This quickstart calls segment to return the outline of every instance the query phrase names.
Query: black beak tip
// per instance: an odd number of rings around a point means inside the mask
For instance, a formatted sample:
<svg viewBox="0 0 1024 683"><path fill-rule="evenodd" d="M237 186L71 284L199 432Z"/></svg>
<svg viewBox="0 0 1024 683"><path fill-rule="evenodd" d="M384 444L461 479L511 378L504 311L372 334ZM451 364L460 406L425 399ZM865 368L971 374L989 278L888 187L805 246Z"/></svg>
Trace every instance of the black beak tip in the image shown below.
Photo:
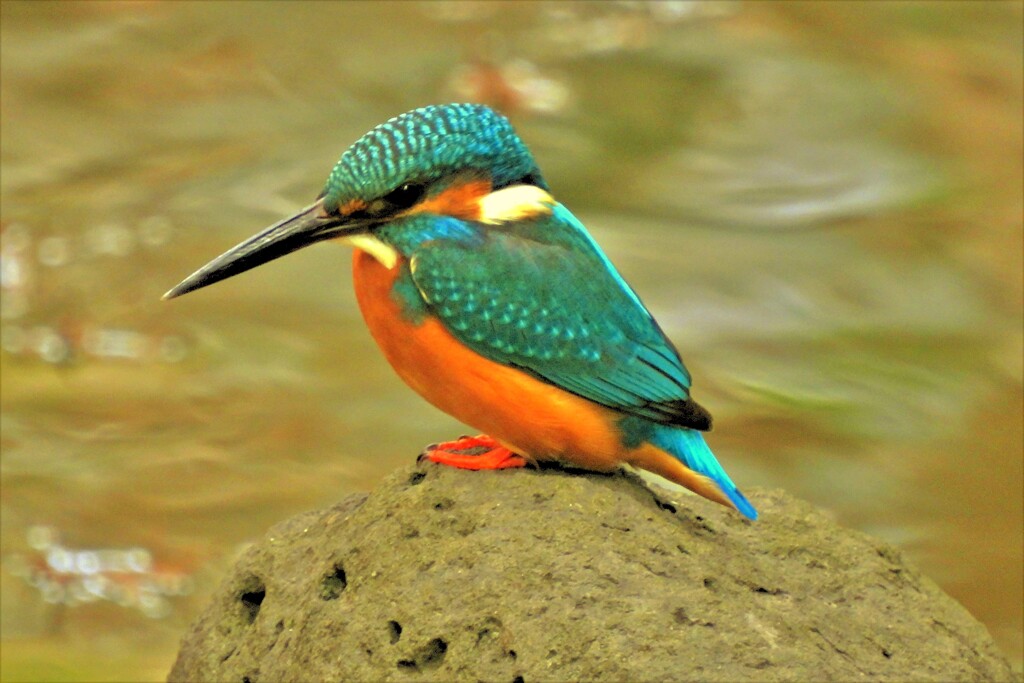
<svg viewBox="0 0 1024 683"><path fill-rule="evenodd" d="M190 286L188 279L185 280L166 292L161 296L161 300L165 301L176 298L194 290L196 286Z"/></svg>

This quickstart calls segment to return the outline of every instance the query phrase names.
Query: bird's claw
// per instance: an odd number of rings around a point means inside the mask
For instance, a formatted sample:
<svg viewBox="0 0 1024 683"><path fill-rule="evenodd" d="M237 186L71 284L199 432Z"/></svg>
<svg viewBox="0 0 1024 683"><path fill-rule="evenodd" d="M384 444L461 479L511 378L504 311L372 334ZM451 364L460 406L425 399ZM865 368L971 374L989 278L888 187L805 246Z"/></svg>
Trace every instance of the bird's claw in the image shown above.
<svg viewBox="0 0 1024 683"><path fill-rule="evenodd" d="M424 447L418 455L417 458L417 463L421 462L429 456L431 452L437 449L441 445L438 443L431 443Z"/></svg>
<svg viewBox="0 0 1024 683"><path fill-rule="evenodd" d="M463 469L477 470L514 468L527 466L528 462L521 456L502 446L494 439L486 435L472 437L463 435L458 440L428 445L417 459L418 463L426 460L439 464L443 464ZM473 454L466 451L478 451Z"/></svg>

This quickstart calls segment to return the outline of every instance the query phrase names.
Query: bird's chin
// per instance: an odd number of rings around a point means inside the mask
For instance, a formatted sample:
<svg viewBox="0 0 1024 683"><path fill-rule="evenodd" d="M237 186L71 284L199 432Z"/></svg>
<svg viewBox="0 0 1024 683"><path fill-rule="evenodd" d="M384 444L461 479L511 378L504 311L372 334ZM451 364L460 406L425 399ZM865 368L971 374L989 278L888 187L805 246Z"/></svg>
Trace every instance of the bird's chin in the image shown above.
<svg viewBox="0 0 1024 683"><path fill-rule="evenodd" d="M339 241L365 252L370 255L389 270L395 267L399 259L399 253L392 247L372 235L367 233L341 237Z"/></svg>

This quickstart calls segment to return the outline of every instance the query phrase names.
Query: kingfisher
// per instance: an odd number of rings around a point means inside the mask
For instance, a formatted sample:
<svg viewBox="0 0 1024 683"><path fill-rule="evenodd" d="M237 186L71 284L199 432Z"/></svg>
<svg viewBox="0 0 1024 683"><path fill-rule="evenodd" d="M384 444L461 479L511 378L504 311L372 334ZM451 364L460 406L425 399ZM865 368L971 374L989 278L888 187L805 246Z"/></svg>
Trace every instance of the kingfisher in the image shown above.
<svg viewBox="0 0 1024 683"><path fill-rule="evenodd" d="M342 154L315 203L237 245L206 264L163 296L173 298L238 274L314 243L334 239L352 246L355 297L370 332L397 374L432 405L484 433L426 447L423 457L435 463L476 470L518 467L551 460L593 471L611 472L624 463L652 472L755 520L758 514L717 461L701 433L712 429L712 415L691 397L691 377L678 352L630 285L623 279L580 221L555 198L529 150L504 116L480 104L449 104L421 107L391 119L366 133Z"/></svg>

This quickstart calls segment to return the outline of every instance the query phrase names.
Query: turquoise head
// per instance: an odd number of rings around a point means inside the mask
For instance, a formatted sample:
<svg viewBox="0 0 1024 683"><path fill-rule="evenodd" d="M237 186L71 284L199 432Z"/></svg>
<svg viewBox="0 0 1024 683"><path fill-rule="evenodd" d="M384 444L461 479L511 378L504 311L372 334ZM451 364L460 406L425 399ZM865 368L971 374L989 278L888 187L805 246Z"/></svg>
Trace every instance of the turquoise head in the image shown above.
<svg viewBox="0 0 1024 683"><path fill-rule="evenodd" d="M315 203L242 242L196 271L164 296L168 299L223 280L313 243L329 239L371 235L376 229L423 209L461 217L472 217L468 202L506 188L524 186L546 197L547 186L531 154L505 117L485 106L476 104L449 104L421 107L384 122L362 136L342 154Z"/></svg>
<svg viewBox="0 0 1024 683"><path fill-rule="evenodd" d="M515 184L536 185L546 190L547 186L530 152L514 131L508 119L486 106L475 104L450 104L422 107L395 117L366 133L344 152L331 173L321 196L328 210L336 209L353 200L362 200L368 204L399 190L404 184L430 188L440 180L457 176L472 176L489 181L494 191Z"/></svg>

